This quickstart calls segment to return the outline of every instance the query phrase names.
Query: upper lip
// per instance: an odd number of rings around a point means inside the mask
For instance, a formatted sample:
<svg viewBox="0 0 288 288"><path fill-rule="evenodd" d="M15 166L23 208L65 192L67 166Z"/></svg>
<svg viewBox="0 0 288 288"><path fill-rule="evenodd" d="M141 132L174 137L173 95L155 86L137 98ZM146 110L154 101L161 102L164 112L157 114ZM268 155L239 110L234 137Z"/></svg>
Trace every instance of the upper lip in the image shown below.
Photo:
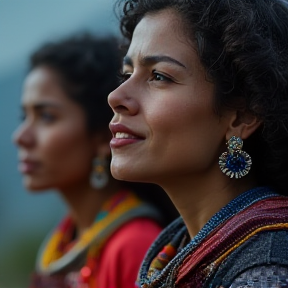
<svg viewBox="0 0 288 288"><path fill-rule="evenodd" d="M19 162L24 163L28 163L35 164L39 162L34 159L30 157L24 156L26 157L21 157L20 155L19 160Z"/></svg>
<svg viewBox="0 0 288 288"><path fill-rule="evenodd" d="M120 132L125 133L126 133L137 138L144 138L144 136L137 133L132 130L124 125L119 123L110 123L109 126L110 130L112 133L113 137L115 137L116 133Z"/></svg>

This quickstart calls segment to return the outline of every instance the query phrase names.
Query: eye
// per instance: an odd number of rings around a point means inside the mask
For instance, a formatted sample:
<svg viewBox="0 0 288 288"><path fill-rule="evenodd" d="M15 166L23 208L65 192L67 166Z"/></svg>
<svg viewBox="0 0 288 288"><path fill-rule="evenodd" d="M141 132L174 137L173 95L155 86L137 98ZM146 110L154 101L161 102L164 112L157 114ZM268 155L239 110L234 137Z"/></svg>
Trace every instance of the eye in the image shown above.
<svg viewBox="0 0 288 288"><path fill-rule="evenodd" d="M118 77L120 84L124 83L126 81L131 77L132 73L130 72L124 72L120 71L118 74Z"/></svg>
<svg viewBox="0 0 288 288"><path fill-rule="evenodd" d="M166 76L161 73L154 71L152 72L153 76L148 80L152 81L156 81L169 82L173 82L172 79L167 76Z"/></svg>
<svg viewBox="0 0 288 288"><path fill-rule="evenodd" d="M46 123L51 123L57 118L54 115L48 112L43 111L41 112L40 112L39 116L41 120L42 121Z"/></svg>

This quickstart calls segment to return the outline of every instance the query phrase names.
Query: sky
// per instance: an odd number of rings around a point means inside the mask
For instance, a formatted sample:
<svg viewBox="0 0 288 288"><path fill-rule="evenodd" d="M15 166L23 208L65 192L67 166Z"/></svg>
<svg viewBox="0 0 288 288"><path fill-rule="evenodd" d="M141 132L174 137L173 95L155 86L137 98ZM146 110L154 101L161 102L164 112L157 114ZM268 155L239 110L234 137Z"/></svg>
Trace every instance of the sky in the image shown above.
<svg viewBox="0 0 288 288"><path fill-rule="evenodd" d="M17 63L23 59L37 44L50 38L60 37L68 33L72 33L78 30L89 29L95 24L94 30L100 33L105 33L108 31L118 32L117 21L113 11L113 0L0 0L0 73L5 73L5 71L13 69Z"/></svg>

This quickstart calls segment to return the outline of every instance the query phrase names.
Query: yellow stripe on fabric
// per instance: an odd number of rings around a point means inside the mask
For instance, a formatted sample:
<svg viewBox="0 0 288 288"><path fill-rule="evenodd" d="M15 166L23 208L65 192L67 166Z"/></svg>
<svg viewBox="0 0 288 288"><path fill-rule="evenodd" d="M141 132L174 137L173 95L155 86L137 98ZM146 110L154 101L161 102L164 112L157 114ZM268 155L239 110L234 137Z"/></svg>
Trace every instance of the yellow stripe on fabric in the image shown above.
<svg viewBox="0 0 288 288"><path fill-rule="evenodd" d="M267 225L256 229L245 237L232 247L229 249L217 259L213 262L217 266L232 252L246 241L250 239L250 238L258 233L266 230L270 230L274 228L278 228L277 229L281 228L288 229L288 223L276 223L278 224Z"/></svg>
<svg viewBox="0 0 288 288"><path fill-rule="evenodd" d="M62 256L62 253L59 251L54 251L54 253L50 253L50 251L54 250L53 248L57 246L57 245L60 241L62 237L62 233L61 232L57 232L52 235L52 236L47 247L47 252L49 253L45 253L43 256L43 258L42 262L44 267L47 267L49 264L50 263L58 259Z"/></svg>
<svg viewBox="0 0 288 288"><path fill-rule="evenodd" d="M79 250L85 247L91 242L93 238L110 224L118 219L122 215L132 209L137 207L143 202L130 192L127 197L126 197L123 201L116 205L116 207L109 212L107 216L93 224L93 226L86 231L80 238L77 243L73 246L72 250ZM55 231L47 244L40 263L42 268L46 268L53 262L59 259L63 256L61 252L57 250L57 246L60 242L64 234L60 231ZM102 239L97 247L93 247L89 253L95 254L106 240L107 239ZM109 208L110 202L109 201L103 205Z"/></svg>
<svg viewBox="0 0 288 288"><path fill-rule="evenodd" d="M108 225L109 224L118 219L121 215L135 207L137 207L141 202L137 199L133 197L132 199L132 197L127 199L122 203L124 204L125 202L125 205L121 205L121 204L114 209L112 213L109 213L109 215L98 222L95 223L90 229L85 232L79 241L75 246L75 248L86 246L96 234L103 230L103 228L107 227Z"/></svg>

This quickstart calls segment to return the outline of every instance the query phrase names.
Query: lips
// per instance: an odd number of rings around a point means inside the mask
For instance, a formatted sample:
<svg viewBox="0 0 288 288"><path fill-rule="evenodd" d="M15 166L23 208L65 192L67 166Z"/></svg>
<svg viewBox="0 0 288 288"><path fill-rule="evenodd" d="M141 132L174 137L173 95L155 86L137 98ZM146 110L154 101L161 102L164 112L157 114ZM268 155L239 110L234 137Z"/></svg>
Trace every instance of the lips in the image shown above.
<svg viewBox="0 0 288 288"><path fill-rule="evenodd" d="M20 160L19 162L18 169L21 173L26 174L31 174L36 171L39 166L39 162L28 160Z"/></svg>
<svg viewBox="0 0 288 288"><path fill-rule="evenodd" d="M136 133L127 127L121 124L117 123L118 124L110 123L109 127L112 133L113 137L110 142L111 149L112 148L119 148L127 145L136 143L142 140L144 140L144 137Z"/></svg>

